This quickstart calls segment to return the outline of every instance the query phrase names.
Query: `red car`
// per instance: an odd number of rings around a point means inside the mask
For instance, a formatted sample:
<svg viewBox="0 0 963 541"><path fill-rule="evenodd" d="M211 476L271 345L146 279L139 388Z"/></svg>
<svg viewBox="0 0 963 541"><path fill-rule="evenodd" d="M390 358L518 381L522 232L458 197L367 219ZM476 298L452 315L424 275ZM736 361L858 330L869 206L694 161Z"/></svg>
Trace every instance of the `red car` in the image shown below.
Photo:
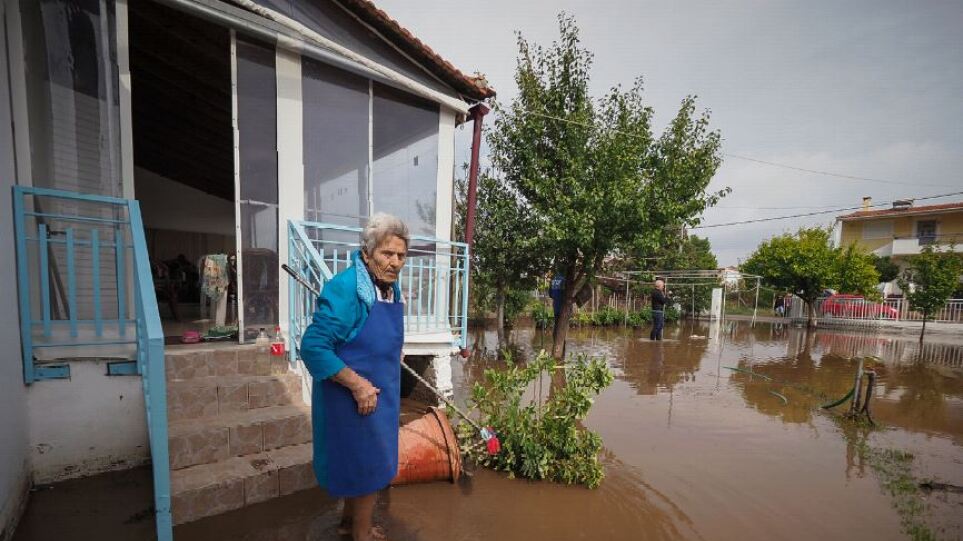
<svg viewBox="0 0 963 541"><path fill-rule="evenodd" d="M892 307L870 301L859 295L843 294L835 294L825 299L821 307L822 314L827 317L835 317L865 319L898 319L898 311Z"/></svg>

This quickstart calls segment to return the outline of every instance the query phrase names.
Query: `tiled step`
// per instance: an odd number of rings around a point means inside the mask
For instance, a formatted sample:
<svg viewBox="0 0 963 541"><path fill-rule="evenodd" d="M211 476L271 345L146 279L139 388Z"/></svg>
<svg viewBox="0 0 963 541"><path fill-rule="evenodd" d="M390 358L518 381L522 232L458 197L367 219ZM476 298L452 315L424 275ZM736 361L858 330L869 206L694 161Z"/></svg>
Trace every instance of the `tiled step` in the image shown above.
<svg viewBox="0 0 963 541"><path fill-rule="evenodd" d="M310 407L301 402L286 406L272 406L222 414L212 418L194 419L184 419L169 423L169 438L170 468L175 470L197 465L210 463L236 456L255 454L282 447L309 442L312 438Z"/></svg>
<svg viewBox="0 0 963 541"><path fill-rule="evenodd" d="M200 377L183 380L171 380L167 386L168 414L169 422L191 419L207 418L259 408L296 404L302 403L301 394L301 379L292 371L277 375L255 376L247 375Z"/></svg>
<svg viewBox="0 0 963 541"><path fill-rule="evenodd" d="M168 382L174 381L219 376L256 375L263 376L288 372L289 363L287 356L273 356L259 351L252 345L226 345L220 344L215 347L204 345L189 347L169 348L165 353L165 365Z"/></svg>
<svg viewBox="0 0 963 541"><path fill-rule="evenodd" d="M173 522L179 524L222 513L316 486L312 465L312 444L306 443L246 456L229 458L218 462L171 471Z"/></svg>

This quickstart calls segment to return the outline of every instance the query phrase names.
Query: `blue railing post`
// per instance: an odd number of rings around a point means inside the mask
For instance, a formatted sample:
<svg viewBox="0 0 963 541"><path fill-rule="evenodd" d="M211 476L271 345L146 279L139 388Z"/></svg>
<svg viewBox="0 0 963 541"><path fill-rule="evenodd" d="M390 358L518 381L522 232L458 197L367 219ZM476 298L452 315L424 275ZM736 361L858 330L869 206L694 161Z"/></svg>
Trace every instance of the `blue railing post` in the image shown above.
<svg viewBox="0 0 963 541"><path fill-rule="evenodd" d="M171 508L171 487L169 461L165 358L164 353L164 336L154 291L144 230L139 203L134 199L127 203L133 249L134 275L136 290L138 353L139 363L142 367L142 376L147 414L154 486L156 531L159 541L169 541L173 539Z"/></svg>
<svg viewBox="0 0 963 541"><path fill-rule="evenodd" d="M34 380L34 372L32 338L32 315L30 295L30 274L28 270L27 236L24 205L24 187L15 186L13 193L15 235L17 250L18 293L21 322L21 340L24 380L26 384L31 384Z"/></svg>

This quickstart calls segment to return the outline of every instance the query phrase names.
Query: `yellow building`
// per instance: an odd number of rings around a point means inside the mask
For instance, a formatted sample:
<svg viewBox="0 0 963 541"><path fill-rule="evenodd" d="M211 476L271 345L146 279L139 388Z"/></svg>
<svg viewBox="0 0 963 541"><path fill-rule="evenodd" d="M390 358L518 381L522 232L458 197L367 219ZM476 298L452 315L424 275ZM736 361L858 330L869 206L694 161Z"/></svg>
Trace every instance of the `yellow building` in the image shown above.
<svg viewBox="0 0 963 541"><path fill-rule="evenodd" d="M963 201L943 204L919 206L914 205L912 200L894 201L892 208L871 210L872 201L869 197L863 199L863 210L837 217L836 228L836 245L844 247L854 243L864 250L882 256L889 256L902 267L909 256L919 254L922 248L928 245L935 245L942 249L951 249L957 252L963 252Z"/></svg>

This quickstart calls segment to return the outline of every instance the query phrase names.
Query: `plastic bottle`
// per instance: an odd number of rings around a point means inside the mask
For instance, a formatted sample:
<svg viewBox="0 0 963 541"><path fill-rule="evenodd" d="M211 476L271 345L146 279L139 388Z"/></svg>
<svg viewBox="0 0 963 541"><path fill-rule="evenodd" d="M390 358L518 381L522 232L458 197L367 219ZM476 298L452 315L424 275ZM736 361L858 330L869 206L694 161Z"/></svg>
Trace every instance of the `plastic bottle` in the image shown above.
<svg viewBox="0 0 963 541"><path fill-rule="evenodd" d="M271 356L283 356L285 352L285 339L282 331L280 326L275 327L275 334L270 346Z"/></svg>
<svg viewBox="0 0 963 541"><path fill-rule="evenodd" d="M264 328L260 328L259 333L255 341L255 345L258 353L267 353L270 347L270 339L267 334Z"/></svg>

